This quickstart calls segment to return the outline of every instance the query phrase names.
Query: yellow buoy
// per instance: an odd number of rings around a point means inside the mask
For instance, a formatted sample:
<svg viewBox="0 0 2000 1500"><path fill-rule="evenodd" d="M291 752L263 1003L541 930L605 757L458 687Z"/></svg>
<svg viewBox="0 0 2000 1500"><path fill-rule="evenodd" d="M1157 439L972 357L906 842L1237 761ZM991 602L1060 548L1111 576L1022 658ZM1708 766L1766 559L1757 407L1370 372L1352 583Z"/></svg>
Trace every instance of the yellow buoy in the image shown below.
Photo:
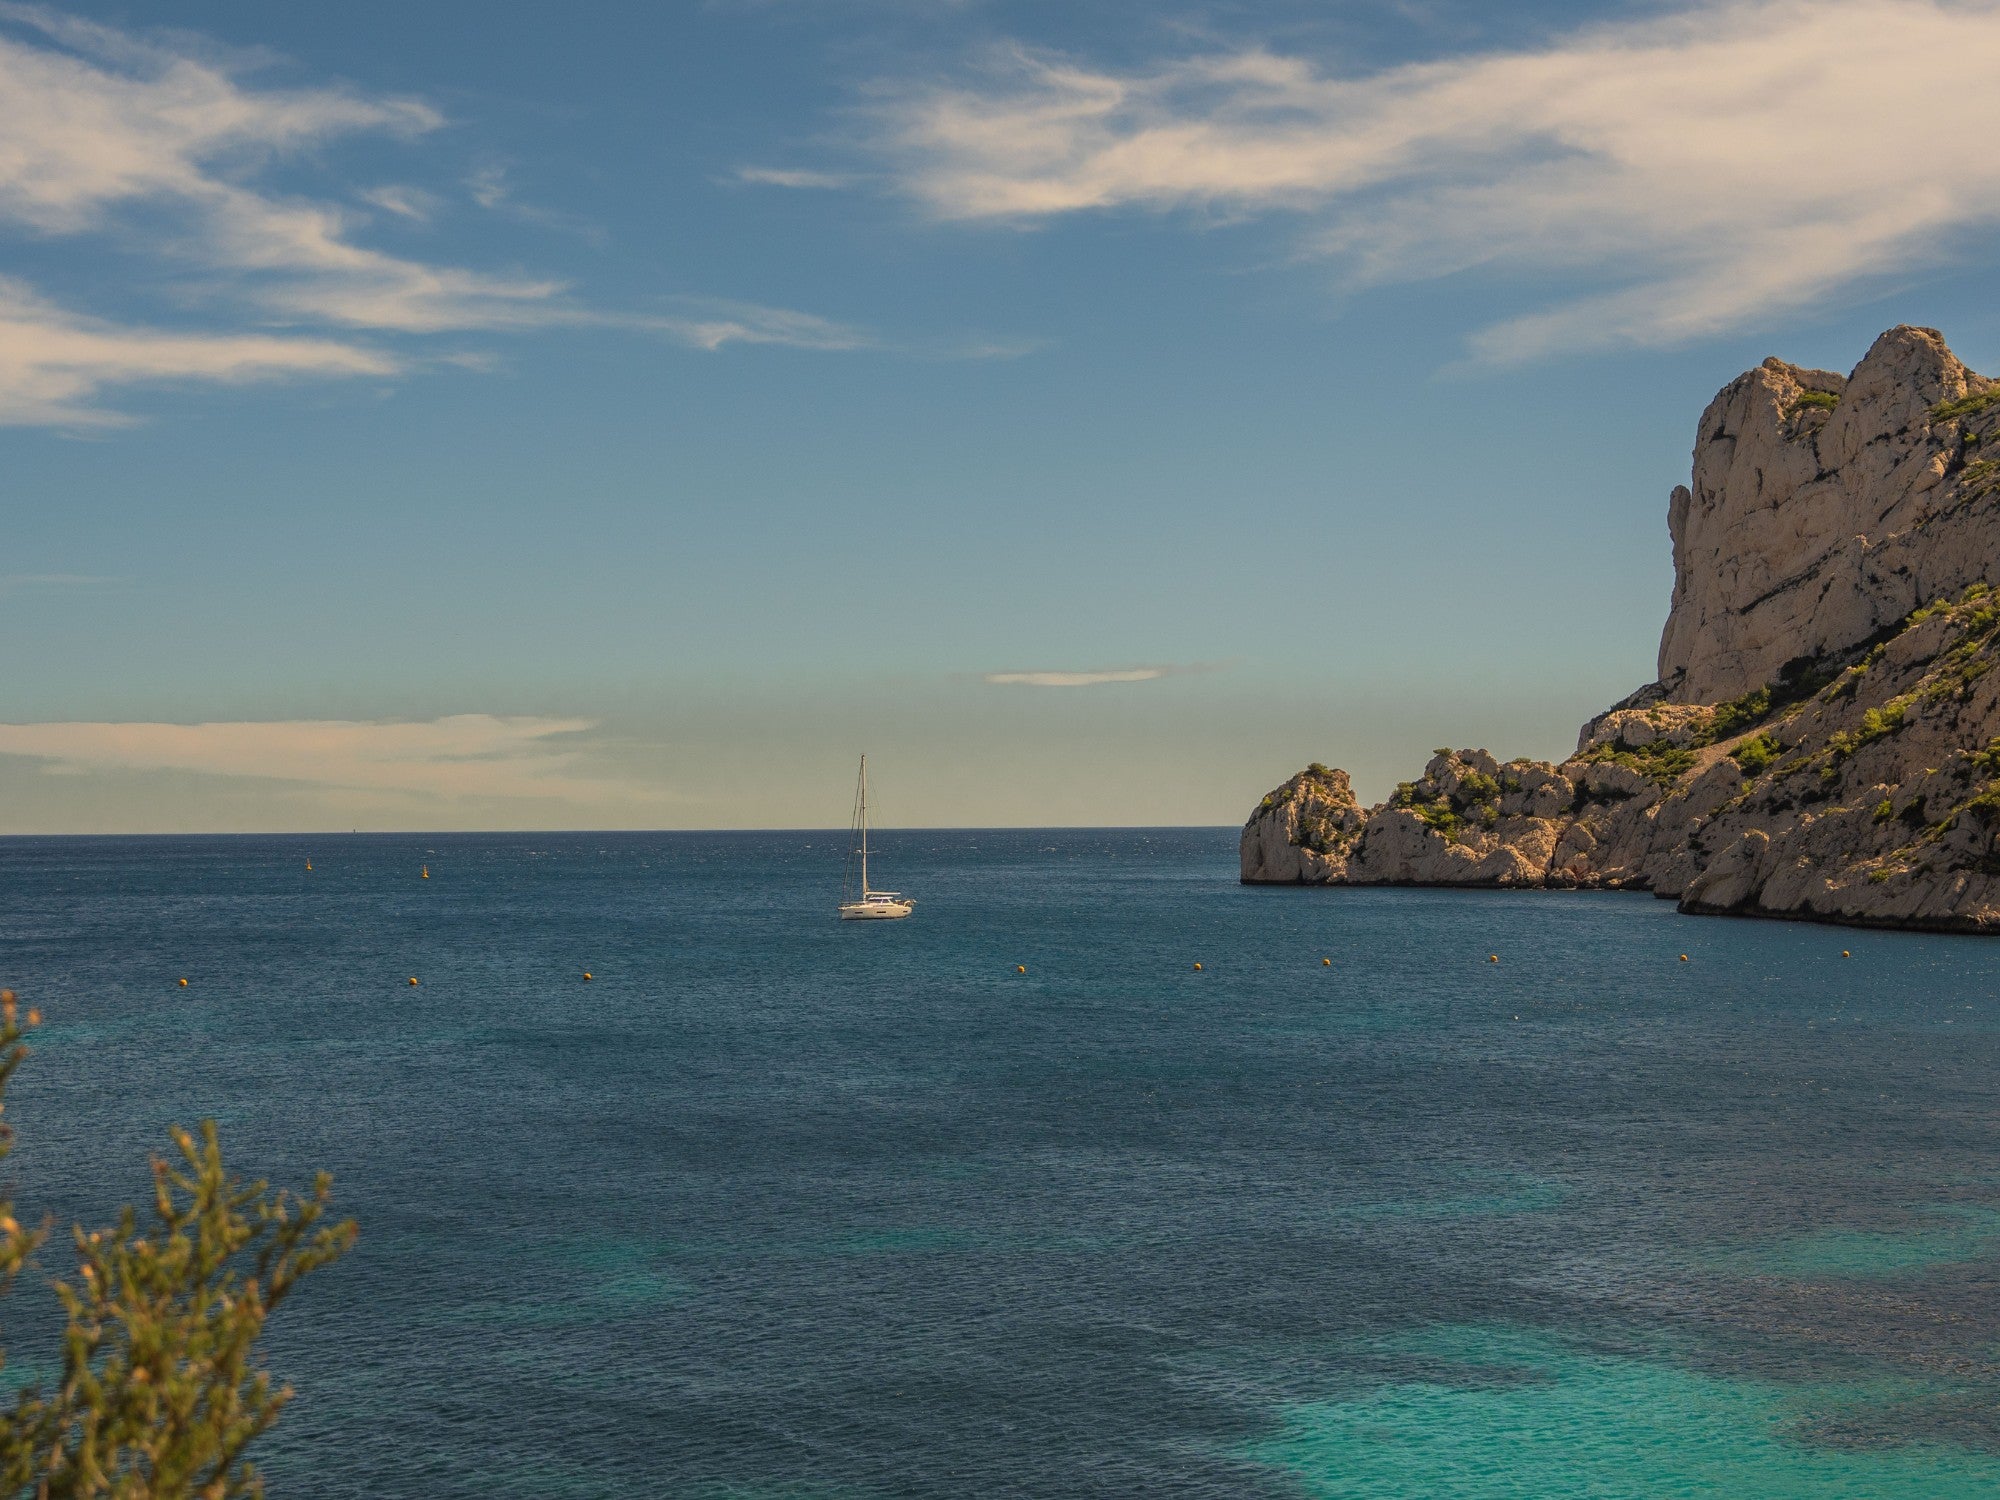
<svg viewBox="0 0 2000 1500"><path fill-rule="evenodd" d="M1331 966L1331 959L1330 958L1323 958L1323 966Z"/></svg>
<svg viewBox="0 0 2000 1500"><path fill-rule="evenodd" d="M1196 962L1193 966L1194 971L1198 972L1202 970L1202 963Z"/></svg>
<svg viewBox="0 0 2000 1500"><path fill-rule="evenodd" d="M418 977L413 976L408 979L408 984L411 986L417 986L419 983Z"/></svg>
<svg viewBox="0 0 2000 1500"><path fill-rule="evenodd" d="M1016 965L1016 972L1025 974L1026 970L1024 965Z"/></svg>
<svg viewBox="0 0 2000 1500"><path fill-rule="evenodd" d="M313 870L313 866L310 860L308 859L305 864L305 869L309 872Z"/></svg>
<svg viewBox="0 0 2000 1500"><path fill-rule="evenodd" d="M1499 961L1497 954L1489 955L1489 962L1492 963L1497 964Z"/></svg>
<svg viewBox="0 0 2000 1500"><path fill-rule="evenodd" d="M1843 958L1847 958L1851 956L1849 950L1843 950L1841 955Z"/></svg>
<svg viewBox="0 0 2000 1500"><path fill-rule="evenodd" d="M582 977L585 981L589 981L593 979L593 974L589 971L584 971Z"/></svg>
<svg viewBox="0 0 2000 1500"><path fill-rule="evenodd" d="M1679 961L1684 963L1689 961L1688 955L1684 953L1679 956Z"/></svg>
<svg viewBox="0 0 2000 1500"><path fill-rule="evenodd" d="M187 987L189 983L188 978L183 977L178 980L179 987Z"/></svg>

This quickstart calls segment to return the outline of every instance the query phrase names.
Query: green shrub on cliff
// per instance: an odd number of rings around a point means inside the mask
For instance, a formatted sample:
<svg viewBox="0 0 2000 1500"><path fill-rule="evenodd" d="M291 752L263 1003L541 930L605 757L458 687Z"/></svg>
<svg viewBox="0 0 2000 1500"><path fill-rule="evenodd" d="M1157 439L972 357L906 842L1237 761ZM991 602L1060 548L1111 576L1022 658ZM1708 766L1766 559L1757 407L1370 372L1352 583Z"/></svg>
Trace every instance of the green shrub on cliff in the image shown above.
<svg viewBox="0 0 2000 1500"><path fill-rule="evenodd" d="M1968 395L1955 401L1941 403L1931 409L1930 416L1933 422L1960 420L1976 416L1995 407L2000 407L2000 385L1982 392Z"/></svg>
<svg viewBox="0 0 2000 1500"><path fill-rule="evenodd" d="M304 1197L240 1180L224 1168L212 1120L195 1135L174 1131L178 1161L153 1160L154 1202L146 1224L128 1207L109 1230L71 1231L78 1263L74 1280L53 1283L69 1320L53 1378L20 1389L11 1412L0 1414L0 1494L48 1500L227 1500L262 1495L264 1485L244 1451L275 1423L293 1391L274 1385L257 1348L266 1320L305 1276L344 1255L357 1237L354 1222L326 1223L331 1178L322 1172ZM0 1290L7 1288L49 1236L48 1228L22 1228L9 1198L0 1193ZM35 1011L22 1020L12 991L0 991L0 1094L27 1054L25 1030L39 1022ZM0 1158L11 1149L11 1135L0 1126Z"/></svg>
<svg viewBox="0 0 2000 1500"><path fill-rule="evenodd" d="M1774 708L1771 688L1767 684L1735 699L1716 705L1709 727L1709 732L1714 739L1724 739L1767 718Z"/></svg>
<svg viewBox="0 0 2000 1500"><path fill-rule="evenodd" d="M1977 493L1983 493L1991 489L2000 488L2000 458L1988 458L1966 465L1961 475L1961 482Z"/></svg>
<svg viewBox="0 0 2000 1500"><path fill-rule="evenodd" d="M1414 803L1410 810L1432 830L1450 841L1463 829L1463 818L1447 799L1439 799L1435 801Z"/></svg>
<svg viewBox="0 0 2000 1500"><path fill-rule="evenodd" d="M1855 738L1856 747L1867 744L1900 730L1904 726L1908 705L1908 699L1897 698L1880 707L1866 710Z"/></svg>
<svg viewBox="0 0 2000 1500"><path fill-rule="evenodd" d="M1448 797L1434 793L1427 796L1418 783L1404 782L1398 784L1389 801L1390 807L1411 812L1430 829L1448 840L1456 838L1463 829L1465 821L1458 806Z"/></svg>
<svg viewBox="0 0 2000 1500"><path fill-rule="evenodd" d="M1835 679L1834 672L1816 661L1796 663L1776 681L1715 706L1705 735L1697 743L1710 744L1756 726L1786 708L1810 698Z"/></svg>
<svg viewBox="0 0 2000 1500"><path fill-rule="evenodd" d="M1467 770L1461 778L1455 800L1466 808L1496 803L1501 795L1501 784L1497 779L1475 770Z"/></svg>
<svg viewBox="0 0 2000 1500"><path fill-rule="evenodd" d="M1782 752L1782 746L1769 734L1761 734L1743 741L1731 754L1745 774L1753 777L1759 775L1773 763Z"/></svg>
<svg viewBox="0 0 2000 1500"><path fill-rule="evenodd" d="M1699 759L1698 751L1692 748L1673 746L1662 738L1636 748L1623 748L1608 742L1595 746L1581 758L1586 764L1607 763L1640 773L1662 787L1669 787L1696 765Z"/></svg>

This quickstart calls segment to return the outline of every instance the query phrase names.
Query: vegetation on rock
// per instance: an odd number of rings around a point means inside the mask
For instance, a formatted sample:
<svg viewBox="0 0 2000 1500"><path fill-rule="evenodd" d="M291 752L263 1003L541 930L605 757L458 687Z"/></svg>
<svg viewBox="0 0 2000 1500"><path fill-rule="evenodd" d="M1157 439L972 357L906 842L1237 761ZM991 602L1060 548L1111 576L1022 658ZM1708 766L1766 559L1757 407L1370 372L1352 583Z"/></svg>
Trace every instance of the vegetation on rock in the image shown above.
<svg viewBox="0 0 2000 1500"><path fill-rule="evenodd" d="M1778 759L1782 752L1780 744L1768 734L1761 734L1742 741L1731 754L1745 774L1752 777L1759 775Z"/></svg>
<svg viewBox="0 0 2000 1500"><path fill-rule="evenodd" d="M1977 416L1989 410L2000 408L2000 383L1985 390L1969 394L1959 399L1938 404L1931 409L1929 415L1934 422L1961 420Z"/></svg>
<svg viewBox="0 0 2000 1500"><path fill-rule="evenodd" d="M1663 787L1670 786L1695 765L1699 757L1698 749L1674 745L1664 739L1657 739L1643 746L1624 747L1608 742L1595 746L1581 758L1586 764L1612 764L1637 772Z"/></svg>

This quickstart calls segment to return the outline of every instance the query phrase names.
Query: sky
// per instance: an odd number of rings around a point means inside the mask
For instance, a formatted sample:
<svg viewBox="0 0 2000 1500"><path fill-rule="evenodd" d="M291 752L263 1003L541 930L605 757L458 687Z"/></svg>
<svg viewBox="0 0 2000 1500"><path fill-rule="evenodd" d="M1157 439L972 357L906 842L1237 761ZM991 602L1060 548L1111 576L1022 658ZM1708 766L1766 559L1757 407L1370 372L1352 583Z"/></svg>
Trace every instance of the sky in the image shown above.
<svg viewBox="0 0 2000 1500"><path fill-rule="evenodd" d="M1845 371L1893 324L1937 326L1973 368L1999 372L2000 0L1719 0L1708 4L1437 0L657 0L0 5L0 833L841 826L863 751L881 825L1232 824L1309 759L1347 768L1371 801L1446 744L1560 759L1584 719L1650 679L1672 579L1664 513L1708 398L1765 355Z"/></svg>

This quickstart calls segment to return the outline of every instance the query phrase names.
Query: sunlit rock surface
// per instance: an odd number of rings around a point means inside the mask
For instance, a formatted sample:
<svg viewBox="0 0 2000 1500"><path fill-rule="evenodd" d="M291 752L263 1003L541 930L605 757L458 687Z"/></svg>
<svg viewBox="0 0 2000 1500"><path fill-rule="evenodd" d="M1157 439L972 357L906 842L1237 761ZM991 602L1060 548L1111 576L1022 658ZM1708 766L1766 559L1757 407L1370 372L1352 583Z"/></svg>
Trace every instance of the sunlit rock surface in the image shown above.
<svg viewBox="0 0 2000 1500"><path fill-rule="evenodd" d="M1483 750L1443 751L1386 803L1361 810L1343 773L1315 765L1265 797L1241 836L1245 882L1637 888L1679 900L1683 909L1943 929L2000 930L2000 679L1990 673L2000 642L2000 384L1967 371L1935 331L1903 327L1884 334L1849 377L1769 361L1726 386L1702 416L1690 487L1676 488L1668 507L1677 579L1659 656L1660 678L1583 727L1576 754L1560 765L1496 759Z"/></svg>

